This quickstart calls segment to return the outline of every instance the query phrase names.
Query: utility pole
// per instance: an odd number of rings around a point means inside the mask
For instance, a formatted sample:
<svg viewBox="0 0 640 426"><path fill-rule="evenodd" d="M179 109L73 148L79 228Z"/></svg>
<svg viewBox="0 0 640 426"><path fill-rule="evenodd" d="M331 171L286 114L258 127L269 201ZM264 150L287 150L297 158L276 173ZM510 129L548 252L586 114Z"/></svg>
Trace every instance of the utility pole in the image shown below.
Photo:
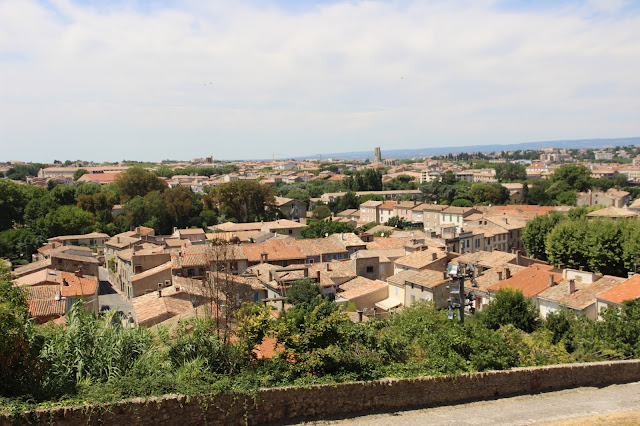
<svg viewBox="0 0 640 426"><path fill-rule="evenodd" d="M459 262L459 265L450 264L447 269L447 275L449 275L451 282L449 287L450 293L448 319L455 319L454 310L458 309L458 319L461 325L464 323L464 315L465 307L469 305L471 313L475 313L475 309L472 304L476 299L475 295L471 293L466 296L464 289L464 284L465 278L469 278L472 283L472 287L478 287L474 277L475 267L470 263Z"/></svg>

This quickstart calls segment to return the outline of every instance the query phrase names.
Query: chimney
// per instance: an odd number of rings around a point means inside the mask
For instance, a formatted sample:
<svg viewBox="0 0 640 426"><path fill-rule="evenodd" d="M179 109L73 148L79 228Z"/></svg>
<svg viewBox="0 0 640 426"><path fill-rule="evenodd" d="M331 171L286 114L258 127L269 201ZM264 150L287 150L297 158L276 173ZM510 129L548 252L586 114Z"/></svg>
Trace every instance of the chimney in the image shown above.
<svg viewBox="0 0 640 426"><path fill-rule="evenodd" d="M503 277L503 275L502 271L497 271L497 273L498 281L502 281Z"/></svg>
<svg viewBox="0 0 640 426"><path fill-rule="evenodd" d="M344 233L341 232L340 234L340 238L343 242L344 238Z"/></svg>
<svg viewBox="0 0 640 426"><path fill-rule="evenodd" d="M443 273L443 280L447 280L448 278L447 272L445 270Z"/></svg>
<svg viewBox="0 0 640 426"><path fill-rule="evenodd" d="M267 263L268 261L268 253L264 252L260 254L260 263Z"/></svg>
<svg viewBox="0 0 640 426"><path fill-rule="evenodd" d="M502 218L504 224L508 224L508 218L504 217L505 218Z"/></svg>
<svg viewBox="0 0 640 426"><path fill-rule="evenodd" d="M584 271L584 266L580 265L579 268L580 271Z"/></svg>
<svg viewBox="0 0 640 426"><path fill-rule="evenodd" d="M575 281L574 279L570 279L568 283L568 293L569 295L576 291L575 286Z"/></svg>
<svg viewBox="0 0 640 426"><path fill-rule="evenodd" d="M117 244L118 243L120 243L120 237L116 237Z"/></svg>
<svg viewBox="0 0 640 426"><path fill-rule="evenodd" d="M362 322L363 320L363 311L357 311L358 315L358 322Z"/></svg>
<svg viewBox="0 0 640 426"><path fill-rule="evenodd" d="M520 265L521 259L521 252L520 250L516 250L515 252L516 256L516 265Z"/></svg>
<svg viewBox="0 0 640 426"><path fill-rule="evenodd" d="M80 277L80 278L84 276L83 275L81 271L82 270L75 270L74 272L75 276Z"/></svg>
<svg viewBox="0 0 640 426"><path fill-rule="evenodd" d="M65 286L69 286L69 284L67 280L63 278L62 281L62 285Z"/></svg>
<svg viewBox="0 0 640 426"><path fill-rule="evenodd" d="M505 268L504 272L505 274L505 279L509 279L511 276L511 272L509 268Z"/></svg>
<svg viewBox="0 0 640 426"><path fill-rule="evenodd" d="M549 280L548 284L550 288L551 287L554 285L554 276L553 274L549 274Z"/></svg>
<svg viewBox="0 0 640 426"><path fill-rule="evenodd" d="M329 263L325 263L325 271L329 272L330 271L331 271L330 265Z"/></svg>
<svg viewBox="0 0 640 426"><path fill-rule="evenodd" d="M140 234L140 227L136 227L135 230L136 233L139 234Z"/></svg>
<svg viewBox="0 0 640 426"><path fill-rule="evenodd" d="M633 277L634 275L635 277L635 272L628 272L628 277L629 279Z"/></svg>
<svg viewBox="0 0 640 426"><path fill-rule="evenodd" d="M432 253L432 259L433 261L437 260L437 253Z"/></svg>
<svg viewBox="0 0 640 426"><path fill-rule="evenodd" d="M158 298L161 298L162 296L162 290L159 289L157 293L158 294Z"/></svg>

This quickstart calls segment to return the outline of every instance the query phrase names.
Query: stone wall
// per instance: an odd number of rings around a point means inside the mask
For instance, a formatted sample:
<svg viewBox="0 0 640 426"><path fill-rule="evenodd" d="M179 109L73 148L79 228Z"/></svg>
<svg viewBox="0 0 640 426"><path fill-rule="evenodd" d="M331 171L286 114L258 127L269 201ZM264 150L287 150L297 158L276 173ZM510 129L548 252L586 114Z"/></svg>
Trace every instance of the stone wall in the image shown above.
<svg viewBox="0 0 640 426"><path fill-rule="evenodd" d="M101 406L68 407L25 413L24 420L36 423L53 423L62 425L135 424L160 426L177 424L186 425L258 424L306 418L322 418L359 413L442 405L514 395L551 391L569 388L631 382L640 380L640 360L575 364L528 368L468 374L450 377L431 377L412 379L387 379L371 382L360 382L335 385L321 385L304 388L291 387L260 390L254 397L241 395L205 396L192 397L171 395L158 398L137 399ZM8 417L0 417L0 426L7 426L12 424Z"/></svg>

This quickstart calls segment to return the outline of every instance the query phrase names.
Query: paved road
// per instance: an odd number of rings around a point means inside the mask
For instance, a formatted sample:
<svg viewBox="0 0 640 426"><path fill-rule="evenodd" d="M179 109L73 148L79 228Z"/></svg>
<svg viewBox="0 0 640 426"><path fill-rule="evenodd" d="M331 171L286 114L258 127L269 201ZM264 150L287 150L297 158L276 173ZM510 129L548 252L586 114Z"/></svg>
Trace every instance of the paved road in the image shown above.
<svg viewBox="0 0 640 426"><path fill-rule="evenodd" d="M364 425L384 426L441 425L525 425L539 423L563 421L562 424L574 424L578 425L593 424L637 424L635 420L630 423L614 421L617 415L630 419L637 419L640 411L640 382L630 384L609 386L604 388L581 388L534 395L522 396L450 406L362 416L348 419L332 421L308 422L313 425L345 425L349 426ZM589 419L599 419L599 422L590 422ZM613 421L607 422L607 417Z"/></svg>
<svg viewBox="0 0 640 426"><path fill-rule="evenodd" d="M100 281L99 286L99 303L101 311L106 305L111 309L117 309L124 313L125 317L132 311L132 307L126 298L117 292L113 287L108 280L108 275L105 268L99 267L99 274Z"/></svg>

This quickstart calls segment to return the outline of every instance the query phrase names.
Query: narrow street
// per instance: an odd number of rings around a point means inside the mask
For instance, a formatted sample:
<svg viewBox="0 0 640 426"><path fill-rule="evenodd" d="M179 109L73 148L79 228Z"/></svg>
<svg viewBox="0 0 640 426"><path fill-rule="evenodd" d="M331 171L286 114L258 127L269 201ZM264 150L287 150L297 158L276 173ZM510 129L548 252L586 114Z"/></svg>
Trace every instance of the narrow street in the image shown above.
<svg viewBox="0 0 640 426"><path fill-rule="evenodd" d="M121 294L115 290L115 289L108 280L108 272L105 268L101 267L99 269L99 311L111 309L116 309L122 312L125 317L129 315L129 313L133 314L131 305L127 299Z"/></svg>
<svg viewBox="0 0 640 426"><path fill-rule="evenodd" d="M368 415L333 421L318 421L305 423L311 425L346 425L350 426L363 425L391 426L430 425L525 425L546 423L550 425L606 425L610 424L627 425L640 424L640 382L621 385L613 385L602 388L580 388L540 394L521 396L449 406Z"/></svg>

